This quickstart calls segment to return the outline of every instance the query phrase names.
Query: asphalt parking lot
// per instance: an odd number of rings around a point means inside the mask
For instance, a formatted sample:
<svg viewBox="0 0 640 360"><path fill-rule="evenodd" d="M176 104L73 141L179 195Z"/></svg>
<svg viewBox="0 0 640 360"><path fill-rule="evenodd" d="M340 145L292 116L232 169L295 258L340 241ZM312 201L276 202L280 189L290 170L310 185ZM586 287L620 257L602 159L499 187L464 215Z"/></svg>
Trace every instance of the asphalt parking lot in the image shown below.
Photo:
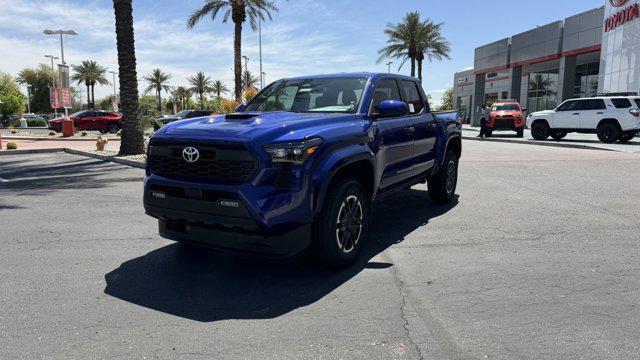
<svg viewBox="0 0 640 360"><path fill-rule="evenodd" d="M376 203L372 233L362 261L349 270L333 274L306 264L304 259L275 261L186 249L157 236L156 221L144 215L142 204L142 170L61 153L0 156L0 215L0 344L4 358L235 358L488 359L637 359L640 341L640 191L639 186L640 158L638 154L487 142L465 141L457 200L450 206L434 207L421 185Z"/></svg>

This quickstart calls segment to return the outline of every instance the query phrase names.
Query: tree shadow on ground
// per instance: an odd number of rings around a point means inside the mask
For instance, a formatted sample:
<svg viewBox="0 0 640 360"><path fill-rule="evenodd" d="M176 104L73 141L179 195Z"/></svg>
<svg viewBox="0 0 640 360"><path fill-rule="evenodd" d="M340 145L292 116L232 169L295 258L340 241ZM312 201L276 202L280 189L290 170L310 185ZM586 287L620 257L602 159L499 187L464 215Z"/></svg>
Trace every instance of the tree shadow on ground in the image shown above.
<svg viewBox="0 0 640 360"><path fill-rule="evenodd" d="M366 269L389 268L392 264L370 261L377 255L394 244L402 242L406 236L432 219L444 215L458 204L458 199L445 206L436 206L429 199L426 191L406 190L377 202L372 221L371 235L357 263L348 269L338 272L332 272L311 264L306 256L285 260L254 258L173 244L158 249L123 263L117 268L105 275L106 284L105 293L116 298L158 311L197 321L208 322L230 319L265 319L278 317L298 308L314 303Z"/></svg>

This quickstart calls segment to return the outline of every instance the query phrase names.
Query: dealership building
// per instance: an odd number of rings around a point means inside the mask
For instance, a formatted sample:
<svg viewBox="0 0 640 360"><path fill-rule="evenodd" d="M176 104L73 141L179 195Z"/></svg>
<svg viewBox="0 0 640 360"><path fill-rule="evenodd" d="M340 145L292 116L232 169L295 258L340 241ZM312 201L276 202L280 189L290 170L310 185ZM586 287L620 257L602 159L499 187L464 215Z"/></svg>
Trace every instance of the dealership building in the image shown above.
<svg viewBox="0 0 640 360"><path fill-rule="evenodd" d="M530 112L552 109L566 99L595 96L599 94L638 94L640 90L640 0L606 0L605 6L585 12L475 48L474 68L454 74L454 106L474 124L479 124L481 104L489 105L499 99L515 99Z"/></svg>

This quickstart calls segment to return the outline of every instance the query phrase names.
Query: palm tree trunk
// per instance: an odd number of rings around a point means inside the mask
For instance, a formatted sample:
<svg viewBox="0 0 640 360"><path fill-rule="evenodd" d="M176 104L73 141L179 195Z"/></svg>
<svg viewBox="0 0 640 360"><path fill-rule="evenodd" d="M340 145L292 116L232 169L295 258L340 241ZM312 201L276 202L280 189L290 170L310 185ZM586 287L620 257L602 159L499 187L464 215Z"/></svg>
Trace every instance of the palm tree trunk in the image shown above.
<svg viewBox="0 0 640 360"><path fill-rule="evenodd" d="M124 155L144 154L144 149L143 131L141 128L138 118L138 113L139 101L135 51L135 45L132 10L132 0L113 0L115 16L116 31L119 71L119 79L121 100L122 122L122 134L119 154Z"/></svg>
<svg viewBox="0 0 640 360"><path fill-rule="evenodd" d="M242 94L242 81L241 77L242 73L241 54L241 46L242 26L242 22L235 22L234 45L234 69L235 99L237 102L241 102Z"/></svg>
<svg viewBox="0 0 640 360"><path fill-rule="evenodd" d="M86 84L87 90L87 106L89 109L91 104L90 89L90 85L88 84Z"/></svg>
<svg viewBox="0 0 640 360"><path fill-rule="evenodd" d="M414 77L415 77L416 67L416 62L414 57L411 57L411 76Z"/></svg>
<svg viewBox="0 0 640 360"><path fill-rule="evenodd" d="M94 110L95 110L95 95L94 88L95 90L95 85L92 84L91 87L91 98L92 96L91 103L91 109Z"/></svg>
<svg viewBox="0 0 640 360"><path fill-rule="evenodd" d="M159 90L157 90L157 110L160 112L162 112L161 95L161 91Z"/></svg>
<svg viewBox="0 0 640 360"><path fill-rule="evenodd" d="M203 96L203 92L201 92L199 93L200 103L200 109L204 109L204 103Z"/></svg>
<svg viewBox="0 0 640 360"><path fill-rule="evenodd" d="M420 81L421 84L422 82L422 69L423 59L422 61L421 59L417 61L418 73L418 78Z"/></svg>

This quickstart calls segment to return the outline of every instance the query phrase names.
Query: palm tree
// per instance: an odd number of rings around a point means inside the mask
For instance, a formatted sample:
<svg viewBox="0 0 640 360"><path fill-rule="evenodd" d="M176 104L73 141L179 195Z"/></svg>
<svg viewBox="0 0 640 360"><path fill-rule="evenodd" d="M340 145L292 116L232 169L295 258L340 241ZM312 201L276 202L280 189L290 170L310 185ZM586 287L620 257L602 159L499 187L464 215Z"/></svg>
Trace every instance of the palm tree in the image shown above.
<svg viewBox="0 0 640 360"><path fill-rule="evenodd" d="M199 96L199 105L201 109L204 109L204 94L208 93L213 91L212 85L212 81L210 77L205 75L203 72L198 72L196 75L192 76L188 79L189 83L192 85L191 90Z"/></svg>
<svg viewBox="0 0 640 360"><path fill-rule="evenodd" d="M171 76L172 75L164 73L159 69L154 69L151 74L146 76L143 79L149 84L145 90L145 94L153 90L155 91L157 100L157 110L160 111L162 110L161 97L161 91L169 92L171 88L167 83Z"/></svg>
<svg viewBox="0 0 640 360"><path fill-rule="evenodd" d="M132 0L113 0L114 8L119 70L119 83L121 100L122 122L122 127L121 142L119 152L122 155L135 155L144 153L144 145L143 132L138 118L139 112L138 105L138 85L136 67L135 45L132 10Z"/></svg>
<svg viewBox="0 0 640 360"><path fill-rule="evenodd" d="M187 22L187 28L193 28L201 20L208 15L213 21L223 9L222 22L226 23L230 16L234 24L234 75L235 95L236 101L241 101L242 93L242 82L241 43L243 23L248 19L252 30L256 30L256 25L258 20L265 21L265 15L271 20L271 11L279 10L273 0L204 0L206 5L192 13Z"/></svg>
<svg viewBox="0 0 640 360"><path fill-rule="evenodd" d="M218 80L217 80L215 81L214 81L212 86L212 90L216 95L217 99L219 100L221 99L221 95L224 94L228 93L229 91L228 87L222 81Z"/></svg>
<svg viewBox="0 0 640 360"><path fill-rule="evenodd" d="M172 93L172 95L176 101L180 104L180 109L184 111L185 104L187 104L189 99L191 96L191 90L183 86L177 86Z"/></svg>
<svg viewBox="0 0 640 360"><path fill-rule="evenodd" d="M535 76L529 80L529 92L534 92L539 93L535 97L545 96L550 95L555 95L556 93L551 89L554 85L554 81L548 77L541 74L535 74Z"/></svg>
<svg viewBox="0 0 640 360"><path fill-rule="evenodd" d="M255 87L256 84L261 80L252 74L247 70L246 69L243 73L242 80L242 89L245 90L251 87Z"/></svg>
<svg viewBox="0 0 640 360"><path fill-rule="evenodd" d="M442 36L441 31L443 23L436 24L428 19L422 23L421 30L419 34L416 55L416 59L418 67L418 78L422 83L422 64L425 58L430 62L434 59L443 60L444 58L449 59L450 45L448 41Z"/></svg>
<svg viewBox="0 0 640 360"><path fill-rule="evenodd" d="M89 108L94 109L95 107L95 98L94 89L96 84L106 85L110 84L106 77L107 69L99 65L96 61L91 60L85 61L84 61L79 65L73 67L74 73L71 79L79 84L84 83L87 88L87 99Z"/></svg>
<svg viewBox="0 0 640 360"><path fill-rule="evenodd" d="M415 67L419 44L419 37L422 30L423 24L420 20L420 14L417 11L406 14L402 22L395 25L388 23L384 32L387 36L387 46L378 51L379 56L377 63L381 62L387 58L393 58L402 59L399 68L400 70L406 61L410 59L411 65L411 76L415 76Z"/></svg>

